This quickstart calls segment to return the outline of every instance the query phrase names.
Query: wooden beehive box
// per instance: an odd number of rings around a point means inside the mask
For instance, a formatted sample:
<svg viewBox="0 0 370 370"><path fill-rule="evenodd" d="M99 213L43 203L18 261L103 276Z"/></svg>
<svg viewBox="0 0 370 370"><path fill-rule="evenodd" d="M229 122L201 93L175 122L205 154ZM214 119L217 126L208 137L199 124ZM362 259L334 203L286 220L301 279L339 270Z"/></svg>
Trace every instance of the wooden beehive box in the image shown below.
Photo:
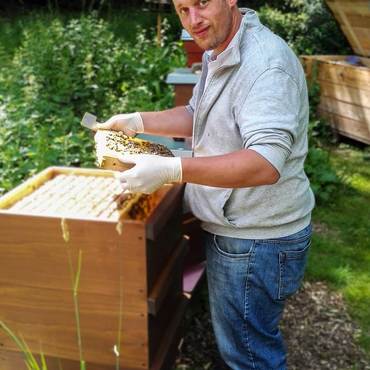
<svg viewBox="0 0 370 370"><path fill-rule="evenodd" d="M348 56L301 56L304 65L308 81L311 82L315 79L320 84L320 95L319 114L327 119L333 129L343 135L370 145L370 22L370 8L368 0L325 0L339 22L342 29L353 49L358 56L356 64L350 64Z"/></svg>
<svg viewBox="0 0 370 370"><path fill-rule="evenodd" d="M101 370L116 369L116 356L114 352L119 352L119 369L166 369L172 348L176 347L179 325L185 305L182 293L182 263L187 247L181 233L182 195L183 187L179 185L165 185L152 196L140 199L124 212L117 212L112 196L117 186L111 171L52 167L47 169L15 189L0 199L0 320L25 339L33 352L38 353L43 352L47 358L49 370L59 369L60 363L64 370L79 369L79 355L72 276L77 274L78 257L81 253L81 262L78 297L82 351L88 370ZM25 368L14 344L4 333L0 332L0 370L12 370ZM143 204L149 209L147 213L141 211L137 204ZM74 271L71 275L69 257Z"/></svg>

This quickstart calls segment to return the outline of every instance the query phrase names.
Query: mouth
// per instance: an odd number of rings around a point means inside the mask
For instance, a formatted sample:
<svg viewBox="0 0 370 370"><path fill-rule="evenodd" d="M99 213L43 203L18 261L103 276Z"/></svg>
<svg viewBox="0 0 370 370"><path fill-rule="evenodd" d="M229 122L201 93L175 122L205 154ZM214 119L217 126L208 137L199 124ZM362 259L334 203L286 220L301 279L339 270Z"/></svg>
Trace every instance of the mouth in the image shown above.
<svg viewBox="0 0 370 370"><path fill-rule="evenodd" d="M209 28L209 26L205 26L207 27L204 27L198 30L194 31L193 30L193 35L198 38L204 38L206 35Z"/></svg>

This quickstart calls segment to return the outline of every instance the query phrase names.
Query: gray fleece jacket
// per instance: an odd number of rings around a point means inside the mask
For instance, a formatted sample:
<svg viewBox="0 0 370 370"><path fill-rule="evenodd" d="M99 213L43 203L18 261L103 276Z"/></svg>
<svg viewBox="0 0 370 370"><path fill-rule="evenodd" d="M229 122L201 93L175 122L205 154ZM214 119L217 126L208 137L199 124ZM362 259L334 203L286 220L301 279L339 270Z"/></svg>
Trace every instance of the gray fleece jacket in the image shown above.
<svg viewBox="0 0 370 370"><path fill-rule="evenodd" d="M309 224L312 210L314 206L314 197L303 168L307 150L307 131L309 111L306 83L302 67L298 59L285 42L260 23L256 13L249 9L244 16L239 30L229 45L215 60L211 61L209 53L203 53L202 74L187 108L193 115L193 148L195 157L219 155L230 153L244 148L256 151L272 164L279 172L280 178L277 184L246 188L221 188L187 183L185 191L185 201L195 216L200 219L205 230L218 235L250 239L266 239L286 236L299 231Z"/></svg>

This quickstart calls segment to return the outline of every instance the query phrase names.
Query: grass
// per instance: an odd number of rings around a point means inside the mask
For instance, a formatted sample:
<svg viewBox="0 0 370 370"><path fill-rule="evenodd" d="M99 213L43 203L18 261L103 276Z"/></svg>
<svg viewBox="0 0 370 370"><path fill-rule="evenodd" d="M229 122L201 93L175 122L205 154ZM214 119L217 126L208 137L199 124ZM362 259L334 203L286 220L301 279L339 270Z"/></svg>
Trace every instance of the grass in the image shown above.
<svg viewBox="0 0 370 370"><path fill-rule="evenodd" d="M320 280L327 281L332 288L342 293L347 303L350 314L360 326L362 331L359 341L366 352L370 355L370 151L365 148L359 148L349 144L341 144L332 150L332 163L340 175L345 179L345 183L334 196L329 204L323 206L317 205L313 215L313 220L316 227L316 231L313 237L313 244L307 269L307 277L311 280Z"/></svg>

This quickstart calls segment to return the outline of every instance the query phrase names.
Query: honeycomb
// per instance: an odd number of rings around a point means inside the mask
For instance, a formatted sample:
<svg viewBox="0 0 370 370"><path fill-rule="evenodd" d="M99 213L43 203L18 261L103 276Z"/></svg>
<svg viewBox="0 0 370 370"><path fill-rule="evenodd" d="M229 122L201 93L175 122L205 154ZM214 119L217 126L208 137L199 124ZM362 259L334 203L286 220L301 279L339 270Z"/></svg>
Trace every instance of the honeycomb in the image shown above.
<svg viewBox="0 0 370 370"><path fill-rule="evenodd" d="M164 145L153 143L149 141L137 138L130 137L121 132L105 130L98 130L95 136L97 161L99 166L106 169L117 170L124 170L129 168L133 165L124 164L117 159L118 154L152 154L164 156L173 156L172 152L167 148Z"/></svg>
<svg viewBox="0 0 370 370"><path fill-rule="evenodd" d="M125 198L122 202L117 200L117 195L121 193L120 183L112 176L77 175L75 174L59 174L54 177L40 186L34 191L21 199L9 207L8 210L22 214L64 217L85 218L92 218L104 220L118 221L124 214L126 218L138 220L144 220L152 210L155 205L155 198L140 194L126 194Z"/></svg>

